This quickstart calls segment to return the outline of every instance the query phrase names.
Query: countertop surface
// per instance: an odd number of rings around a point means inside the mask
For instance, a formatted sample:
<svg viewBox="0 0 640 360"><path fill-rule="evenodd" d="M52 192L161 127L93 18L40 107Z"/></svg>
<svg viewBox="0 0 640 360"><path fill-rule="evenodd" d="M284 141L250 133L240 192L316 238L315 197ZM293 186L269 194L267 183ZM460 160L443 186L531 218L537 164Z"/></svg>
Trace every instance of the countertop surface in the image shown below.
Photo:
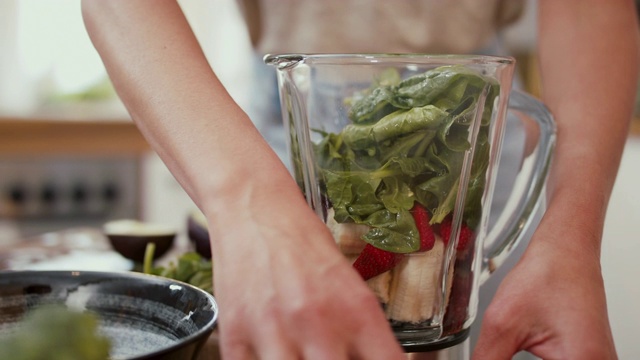
<svg viewBox="0 0 640 360"><path fill-rule="evenodd" d="M0 270L62 270L85 271L129 271L134 270L136 263L124 257L114 250L106 236L100 228L88 227L78 227L60 231L50 232L31 237L0 243ZM165 266L185 252L194 250L193 246L187 238L185 234L179 233L176 238L172 247L165 255L155 261L155 265Z"/></svg>
<svg viewBox="0 0 640 360"><path fill-rule="evenodd" d="M92 228L77 228L56 232L51 232L29 238L13 241L0 247L0 269L7 270L73 270L96 271L124 271L133 269L133 262L123 257L112 249L107 239L100 230Z"/></svg>

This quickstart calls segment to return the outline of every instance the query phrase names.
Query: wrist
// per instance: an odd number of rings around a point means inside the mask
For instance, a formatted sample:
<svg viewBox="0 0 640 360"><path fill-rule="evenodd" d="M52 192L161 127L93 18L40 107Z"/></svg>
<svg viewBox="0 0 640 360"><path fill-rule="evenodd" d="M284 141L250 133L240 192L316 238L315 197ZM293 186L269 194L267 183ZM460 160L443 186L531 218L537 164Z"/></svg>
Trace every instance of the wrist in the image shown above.
<svg viewBox="0 0 640 360"><path fill-rule="evenodd" d="M548 206L531 242L533 244L541 243L560 253L567 251L575 255L581 254L587 257L592 257L595 261L599 261L606 209L607 197L604 192L593 192L587 196L587 192L582 192L570 187L557 187L548 201Z"/></svg>
<svg viewBox="0 0 640 360"><path fill-rule="evenodd" d="M212 242L212 249L222 246L223 238L228 238L232 233L247 232L251 226L255 229L266 226L275 226L274 221L284 221L283 218L292 217L292 211L299 213L301 208L310 210L297 184L275 154L270 154L250 163L246 162L233 167L233 173L229 172L223 177L218 177L219 181L202 196L200 203L209 225Z"/></svg>

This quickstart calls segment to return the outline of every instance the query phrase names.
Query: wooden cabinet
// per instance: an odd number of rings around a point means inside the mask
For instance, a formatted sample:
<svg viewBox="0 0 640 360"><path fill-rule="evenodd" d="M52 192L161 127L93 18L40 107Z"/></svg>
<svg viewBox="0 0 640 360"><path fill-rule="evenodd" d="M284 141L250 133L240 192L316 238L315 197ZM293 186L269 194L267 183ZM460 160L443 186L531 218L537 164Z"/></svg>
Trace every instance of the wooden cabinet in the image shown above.
<svg viewBox="0 0 640 360"><path fill-rule="evenodd" d="M78 226L98 227L110 218L137 218L141 216L143 196L144 162L151 149L132 121L128 119L87 118L51 117L0 117L0 220L11 220L22 236L43 233Z"/></svg>
<svg viewBox="0 0 640 360"><path fill-rule="evenodd" d="M0 156L64 156L120 156L141 155L151 150L133 122L126 119L106 120L66 120L43 118L22 118L0 117Z"/></svg>

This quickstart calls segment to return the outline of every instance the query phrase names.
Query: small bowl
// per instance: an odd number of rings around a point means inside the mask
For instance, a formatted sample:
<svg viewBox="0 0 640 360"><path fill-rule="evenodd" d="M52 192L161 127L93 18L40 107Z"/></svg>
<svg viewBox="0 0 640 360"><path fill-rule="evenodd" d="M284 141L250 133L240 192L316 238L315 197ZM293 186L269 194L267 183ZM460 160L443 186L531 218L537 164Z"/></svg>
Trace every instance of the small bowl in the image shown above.
<svg viewBox="0 0 640 360"><path fill-rule="evenodd" d="M199 211L195 211L190 213L187 219L187 231L189 240L193 243L196 251L198 253L209 260L212 256L207 221L203 213Z"/></svg>
<svg viewBox="0 0 640 360"><path fill-rule="evenodd" d="M110 340L110 358L117 359L194 360L216 326L218 311L216 301L212 295L191 285L166 278L130 272L26 271L0 271L0 338L10 335L25 314L42 306L61 305L71 310L89 312L97 317L99 332Z"/></svg>
<svg viewBox="0 0 640 360"><path fill-rule="evenodd" d="M178 231L170 227L159 224L146 223L134 220L115 220L106 223L103 227L103 231L109 240L113 249L125 257L139 263L143 262L148 243L155 243L154 260L160 258L170 250L173 244Z"/></svg>

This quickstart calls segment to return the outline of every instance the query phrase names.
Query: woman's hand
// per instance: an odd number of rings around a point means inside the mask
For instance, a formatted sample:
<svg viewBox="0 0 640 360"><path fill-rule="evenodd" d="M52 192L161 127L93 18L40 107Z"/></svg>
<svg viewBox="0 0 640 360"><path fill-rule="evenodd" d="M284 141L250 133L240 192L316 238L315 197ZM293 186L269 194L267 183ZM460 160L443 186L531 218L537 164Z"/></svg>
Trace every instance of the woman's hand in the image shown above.
<svg viewBox="0 0 640 360"><path fill-rule="evenodd" d="M509 359L520 350L525 350L543 359L589 359L600 360L617 358L608 319L604 288L599 261L599 249L588 244L597 243L598 232L594 226L567 226L568 217L576 217L575 213L556 217L551 210L546 215L521 260L504 279L484 316L480 334L474 353L474 359ZM579 222L574 220L573 225Z"/></svg>
<svg viewBox="0 0 640 360"><path fill-rule="evenodd" d="M257 178L240 181L238 189L246 189L229 195L236 201L219 200L227 205L209 212L211 235L214 240L212 250L214 261L215 293L220 305L220 340L222 355L224 359L404 359L403 353L395 338L376 298L340 252L327 228L306 203L294 182L285 178L259 178L262 182L256 187L250 184Z"/></svg>

